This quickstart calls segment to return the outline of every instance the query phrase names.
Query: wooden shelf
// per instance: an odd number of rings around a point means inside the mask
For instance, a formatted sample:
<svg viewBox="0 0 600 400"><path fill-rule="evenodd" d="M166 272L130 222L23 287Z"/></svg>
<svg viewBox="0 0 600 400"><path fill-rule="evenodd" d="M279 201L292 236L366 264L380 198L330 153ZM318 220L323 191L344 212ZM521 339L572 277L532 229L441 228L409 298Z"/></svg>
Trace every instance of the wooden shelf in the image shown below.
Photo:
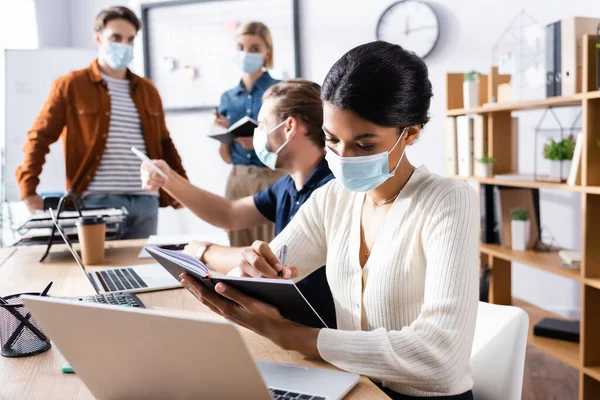
<svg viewBox="0 0 600 400"><path fill-rule="evenodd" d="M599 194L600 196L600 186L587 186L584 191L590 194Z"/></svg>
<svg viewBox="0 0 600 400"><path fill-rule="evenodd" d="M562 318L554 313L549 312L519 299L513 298L513 305L522 308L528 313L530 330L529 329L528 343L563 362L568 365L581 371L580 344L561 340L539 337L533 335L533 326L544 317L557 318Z"/></svg>
<svg viewBox="0 0 600 400"><path fill-rule="evenodd" d="M503 186L545 189L570 191L577 192L582 192L582 186L571 186L565 183L557 183L540 181L518 180L500 180L492 178L464 177L456 176L454 178L467 181L472 181L484 184ZM599 192L600 194L600 188L598 188Z"/></svg>
<svg viewBox="0 0 600 400"><path fill-rule="evenodd" d="M538 100L500 103L495 103L470 109L455 109L447 110L447 116L457 116L471 114L487 113L513 111L540 109L548 107L558 107L577 106L585 99L600 99L600 90L590 92L577 94L570 96L557 96Z"/></svg>
<svg viewBox="0 0 600 400"><path fill-rule="evenodd" d="M584 282L587 286L593 287L600 290L600 278L586 278Z"/></svg>
<svg viewBox="0 0 600 400"><path fill-rule="evenodd" d="M555 274L563 276L580 282L583 281L580 270L562 266L562 262L557 252L516 251L502 247L498 245L486 244L480 244L480 252L501 259L508 261L527 265L531 267Z"/></svg>
<svg viewBox="0 0 600 400"><path fill-rule="evenodd" d="M495 103L471 109L452 109L447 111L447 116L457 116L471 114L514 111L538 109L549 107L560 107L580 105L584 98L594 98L597 92L592 92L585 94L576 94L572 96L560 96L537 100L529 101L499 103Z"/></svg>
<svg viewBox="0 0 600 400"><path fill-rule="evenodd" d="M600 366L596 366L598 367L587 367L583 369L585 374L591 377L597 381L600 381Z"/></svg>

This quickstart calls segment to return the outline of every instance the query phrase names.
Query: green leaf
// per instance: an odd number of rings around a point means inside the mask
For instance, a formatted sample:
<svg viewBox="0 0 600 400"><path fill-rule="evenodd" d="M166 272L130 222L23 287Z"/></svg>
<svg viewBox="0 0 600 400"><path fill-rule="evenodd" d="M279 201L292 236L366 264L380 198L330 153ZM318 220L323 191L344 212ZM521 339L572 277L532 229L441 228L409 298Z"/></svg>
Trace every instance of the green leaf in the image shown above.
<svg viewBox="0 0 600 400"><path fill-rule="evenodd" d="M512 220L519 221L528 221L529 219L529 215L528 210L520 208L514 208L510 210L512 218Z"/></svg>
<svg viewBox="0 0 600 400"><path fill-rule="evenodd" d="M496 164L496 160L497 159L489 157L489 156L485 154L480 158L476 160L481 164L486 165Z"/></svg>
<svg viewBox="0 0 600 400"><path fill-rule="evenodd" d="M464 76L464 81L467 82L475 82L480 75L481 75L480 73L475 71L470 71L472 72L465 73Z"/></svg>
<svg viewBox="0 0 600 400"><path fill-rule="evenodd" d="M543 150L544 158L548 160L555 161L572 160L575 146L575 141L573 136L569 136L569 137L560 141L556 141L553 139L549 139L545 145Z"/></svg>

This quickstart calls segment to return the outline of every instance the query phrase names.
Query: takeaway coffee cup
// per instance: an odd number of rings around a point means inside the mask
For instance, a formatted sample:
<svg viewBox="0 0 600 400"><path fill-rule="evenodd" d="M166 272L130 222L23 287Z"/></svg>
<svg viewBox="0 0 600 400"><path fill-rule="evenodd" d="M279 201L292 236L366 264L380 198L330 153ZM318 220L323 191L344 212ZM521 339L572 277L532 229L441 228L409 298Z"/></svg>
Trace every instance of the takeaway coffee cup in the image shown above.
<svg viewBox="0 0 600 400"><path fill-rule="evenodd" d="M93 216L85 216L79 218L76 223L83 261L85 265L96 265L104 263L104 247L105 241L106 223L103 217Z"/></svg>

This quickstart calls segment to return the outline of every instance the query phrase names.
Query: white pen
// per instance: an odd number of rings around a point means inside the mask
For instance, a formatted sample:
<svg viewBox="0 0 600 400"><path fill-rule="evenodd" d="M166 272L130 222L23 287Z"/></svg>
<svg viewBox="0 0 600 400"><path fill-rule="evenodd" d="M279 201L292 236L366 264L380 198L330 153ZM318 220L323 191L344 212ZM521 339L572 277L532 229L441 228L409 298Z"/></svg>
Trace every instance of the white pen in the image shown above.
<svg viewBox="0 0 600 400"><path fill-rule="evenodd" d="M280 251L280 257L279 255L280 261L280 263L285 267L286 258L287 254L287 245L283 245L283 246ZM283 270L280 270L278 274L279 277L282 277L283 273Z"/></svg>
<svg viewBox="0 0 600 400"><path fill-rule="evenodd" d="M151 161L146 155L136 148L135 147L131 147L131 151L139 158L144 162L148 162L146 163L156 172L161 176L166 179L168 178L166 174Z"/></svg>

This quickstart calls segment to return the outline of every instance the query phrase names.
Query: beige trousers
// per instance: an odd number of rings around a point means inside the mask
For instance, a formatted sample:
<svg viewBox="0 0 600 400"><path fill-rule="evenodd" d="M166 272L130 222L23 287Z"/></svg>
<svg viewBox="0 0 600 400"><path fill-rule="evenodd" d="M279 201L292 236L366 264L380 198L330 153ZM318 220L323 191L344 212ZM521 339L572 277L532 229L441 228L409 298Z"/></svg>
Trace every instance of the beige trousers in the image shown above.
<svg viewBox="0 0 600 400"><path fill-rule="evenodd" d="M267 188L286 174L282 171L274 171L266 167L262 167L239 165L234 165L228 179L226 189L226 198L230 200L236 200L253 195ZM272 222L268 224L238 231L233 231L228 233L231 247L240 247L249 246L256 240L260 240L268 243L274 238L275 226Z"/></svg>

